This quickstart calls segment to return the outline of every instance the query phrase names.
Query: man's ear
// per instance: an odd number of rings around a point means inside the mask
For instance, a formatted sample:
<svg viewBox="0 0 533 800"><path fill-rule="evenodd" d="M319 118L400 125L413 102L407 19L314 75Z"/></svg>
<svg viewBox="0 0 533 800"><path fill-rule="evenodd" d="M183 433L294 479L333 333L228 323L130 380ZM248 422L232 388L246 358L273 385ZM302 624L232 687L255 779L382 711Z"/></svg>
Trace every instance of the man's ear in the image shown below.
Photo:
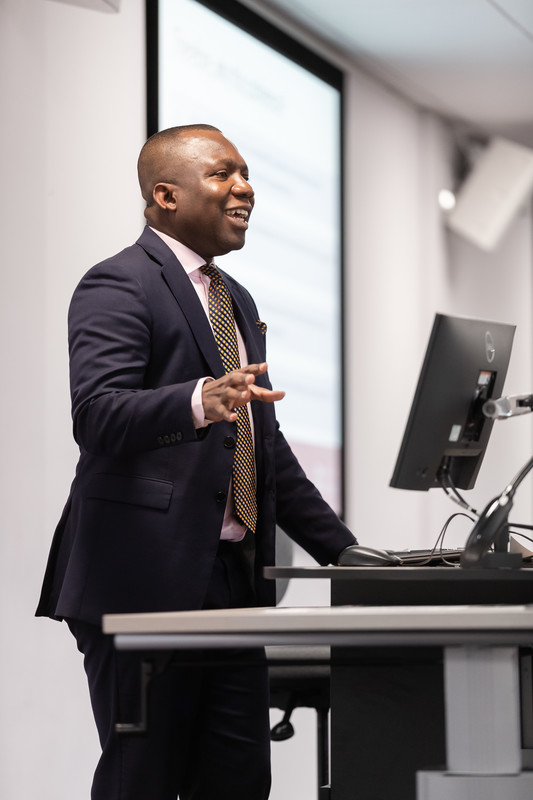
<svg viewBox="0 0 533 800"><path fill-rule="evenodd" d="M153 191L153 197L156 204L162 209L166 211L176 211L177 203L175 193L176 188L174 184L162 183L160 182L155 185Z"/></svg>

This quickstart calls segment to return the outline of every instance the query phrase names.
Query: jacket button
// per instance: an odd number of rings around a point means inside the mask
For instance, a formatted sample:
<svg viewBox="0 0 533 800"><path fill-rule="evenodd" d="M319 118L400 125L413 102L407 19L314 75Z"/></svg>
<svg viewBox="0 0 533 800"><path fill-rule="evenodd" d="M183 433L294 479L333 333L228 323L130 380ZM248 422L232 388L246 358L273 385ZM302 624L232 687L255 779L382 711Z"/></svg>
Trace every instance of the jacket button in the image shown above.
<svg viewBox="0 0 533 800"><path fill-rule="evenodd" d="M223 443L225 448L230 449L234 448L236 443L234 438L230 436L228 436L224 438L224 442Z"/></svg>
<svg viewBox="0 0 533 800"><path fill-rule="evenodd" d="M225 503L227 498L226 492L222 491L218 491L215 496L215 499L217 503Z"/></svg>

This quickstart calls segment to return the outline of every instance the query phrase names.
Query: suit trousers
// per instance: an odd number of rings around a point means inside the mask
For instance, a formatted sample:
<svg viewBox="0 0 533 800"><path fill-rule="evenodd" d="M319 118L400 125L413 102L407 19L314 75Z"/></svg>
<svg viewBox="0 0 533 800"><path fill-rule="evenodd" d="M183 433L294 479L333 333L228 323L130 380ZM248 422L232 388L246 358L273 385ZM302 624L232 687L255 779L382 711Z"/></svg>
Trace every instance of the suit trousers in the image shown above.
<svg viewBox="0 0 533 800"><path fill-rule="evenodd" d="M115 650L112 637L104 635L98 626L70 619L68 624L84 657L94 715L102 748L102 754L95 772L91 794L92 800L190 800L267 800L270 789L270 745L268 675L264 649L184 652L157 659L160 667L150 682L148 696L148 729L146 734L116 733L115 726L117 722L137 722L140 717L140 680L142 659L153 655ZM253 605L253 593L243 549L232 543L221 542L204 608L244 607Z"/></svg>

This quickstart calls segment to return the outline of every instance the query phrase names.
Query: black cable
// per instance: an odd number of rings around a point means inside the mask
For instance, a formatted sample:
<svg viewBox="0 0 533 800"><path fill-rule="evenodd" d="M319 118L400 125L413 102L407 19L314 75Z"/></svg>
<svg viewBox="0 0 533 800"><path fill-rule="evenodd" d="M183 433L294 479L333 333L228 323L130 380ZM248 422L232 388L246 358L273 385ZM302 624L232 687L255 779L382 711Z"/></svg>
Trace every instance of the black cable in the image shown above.
<svg viewBox="0 0 533 800"><path fill-rule="evenodd" d="M458 567L459 564L446 559L443 544L444 546L444 539L449 526L453 519L460 516L464 516L472 522L476 522L474 519L464 512L456 512L449 517L443 526L439 534L435 543L428 556L423 557L415 562L413 559L409 559L409 564L414 564L417 566L424 566L429 564L437 551L443 563L447 565L447 566Z"/></svg>
<svg viewBox="0 0 533 800"><path fill-rule="evenodd" d="M467 514L463 512L457 512L450 517L446 522L443 528L439 537L442 537L442 543L443 545L445 535L447 531L449 525L454 518L458 516L463 516L467 518L470 522L475 522L475 520ZM459 563L449 561L442 555L442 560L446 565L456 567L460 567ZM441 546L441 553L442 551L442 544Z"/></svg>
<svg viewBox="0 0 533 800"><path fill-rule="evenodd" d="M453 482L448 466L449 461L447 458L438 472L438 479L440 480L441 486L448 498L459 505L466 511L473 514L477 517L479 517L478 511L471 506L461 495Z"/></svg>

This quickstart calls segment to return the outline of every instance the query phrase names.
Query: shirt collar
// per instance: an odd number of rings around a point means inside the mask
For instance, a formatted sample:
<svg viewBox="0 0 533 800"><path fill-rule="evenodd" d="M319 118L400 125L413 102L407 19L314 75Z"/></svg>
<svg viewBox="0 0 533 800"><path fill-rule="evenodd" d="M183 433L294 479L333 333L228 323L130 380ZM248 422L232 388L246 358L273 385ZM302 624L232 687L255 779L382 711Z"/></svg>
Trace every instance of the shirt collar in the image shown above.
<svg viewBox="0 0 533 800"><path fill-rule="evenodd" d="M197 270L206 263L205 259L200 256L178 240L156 229L149 226L153 232L159 236L172 251L179 261L188 275Z"/></svg>

